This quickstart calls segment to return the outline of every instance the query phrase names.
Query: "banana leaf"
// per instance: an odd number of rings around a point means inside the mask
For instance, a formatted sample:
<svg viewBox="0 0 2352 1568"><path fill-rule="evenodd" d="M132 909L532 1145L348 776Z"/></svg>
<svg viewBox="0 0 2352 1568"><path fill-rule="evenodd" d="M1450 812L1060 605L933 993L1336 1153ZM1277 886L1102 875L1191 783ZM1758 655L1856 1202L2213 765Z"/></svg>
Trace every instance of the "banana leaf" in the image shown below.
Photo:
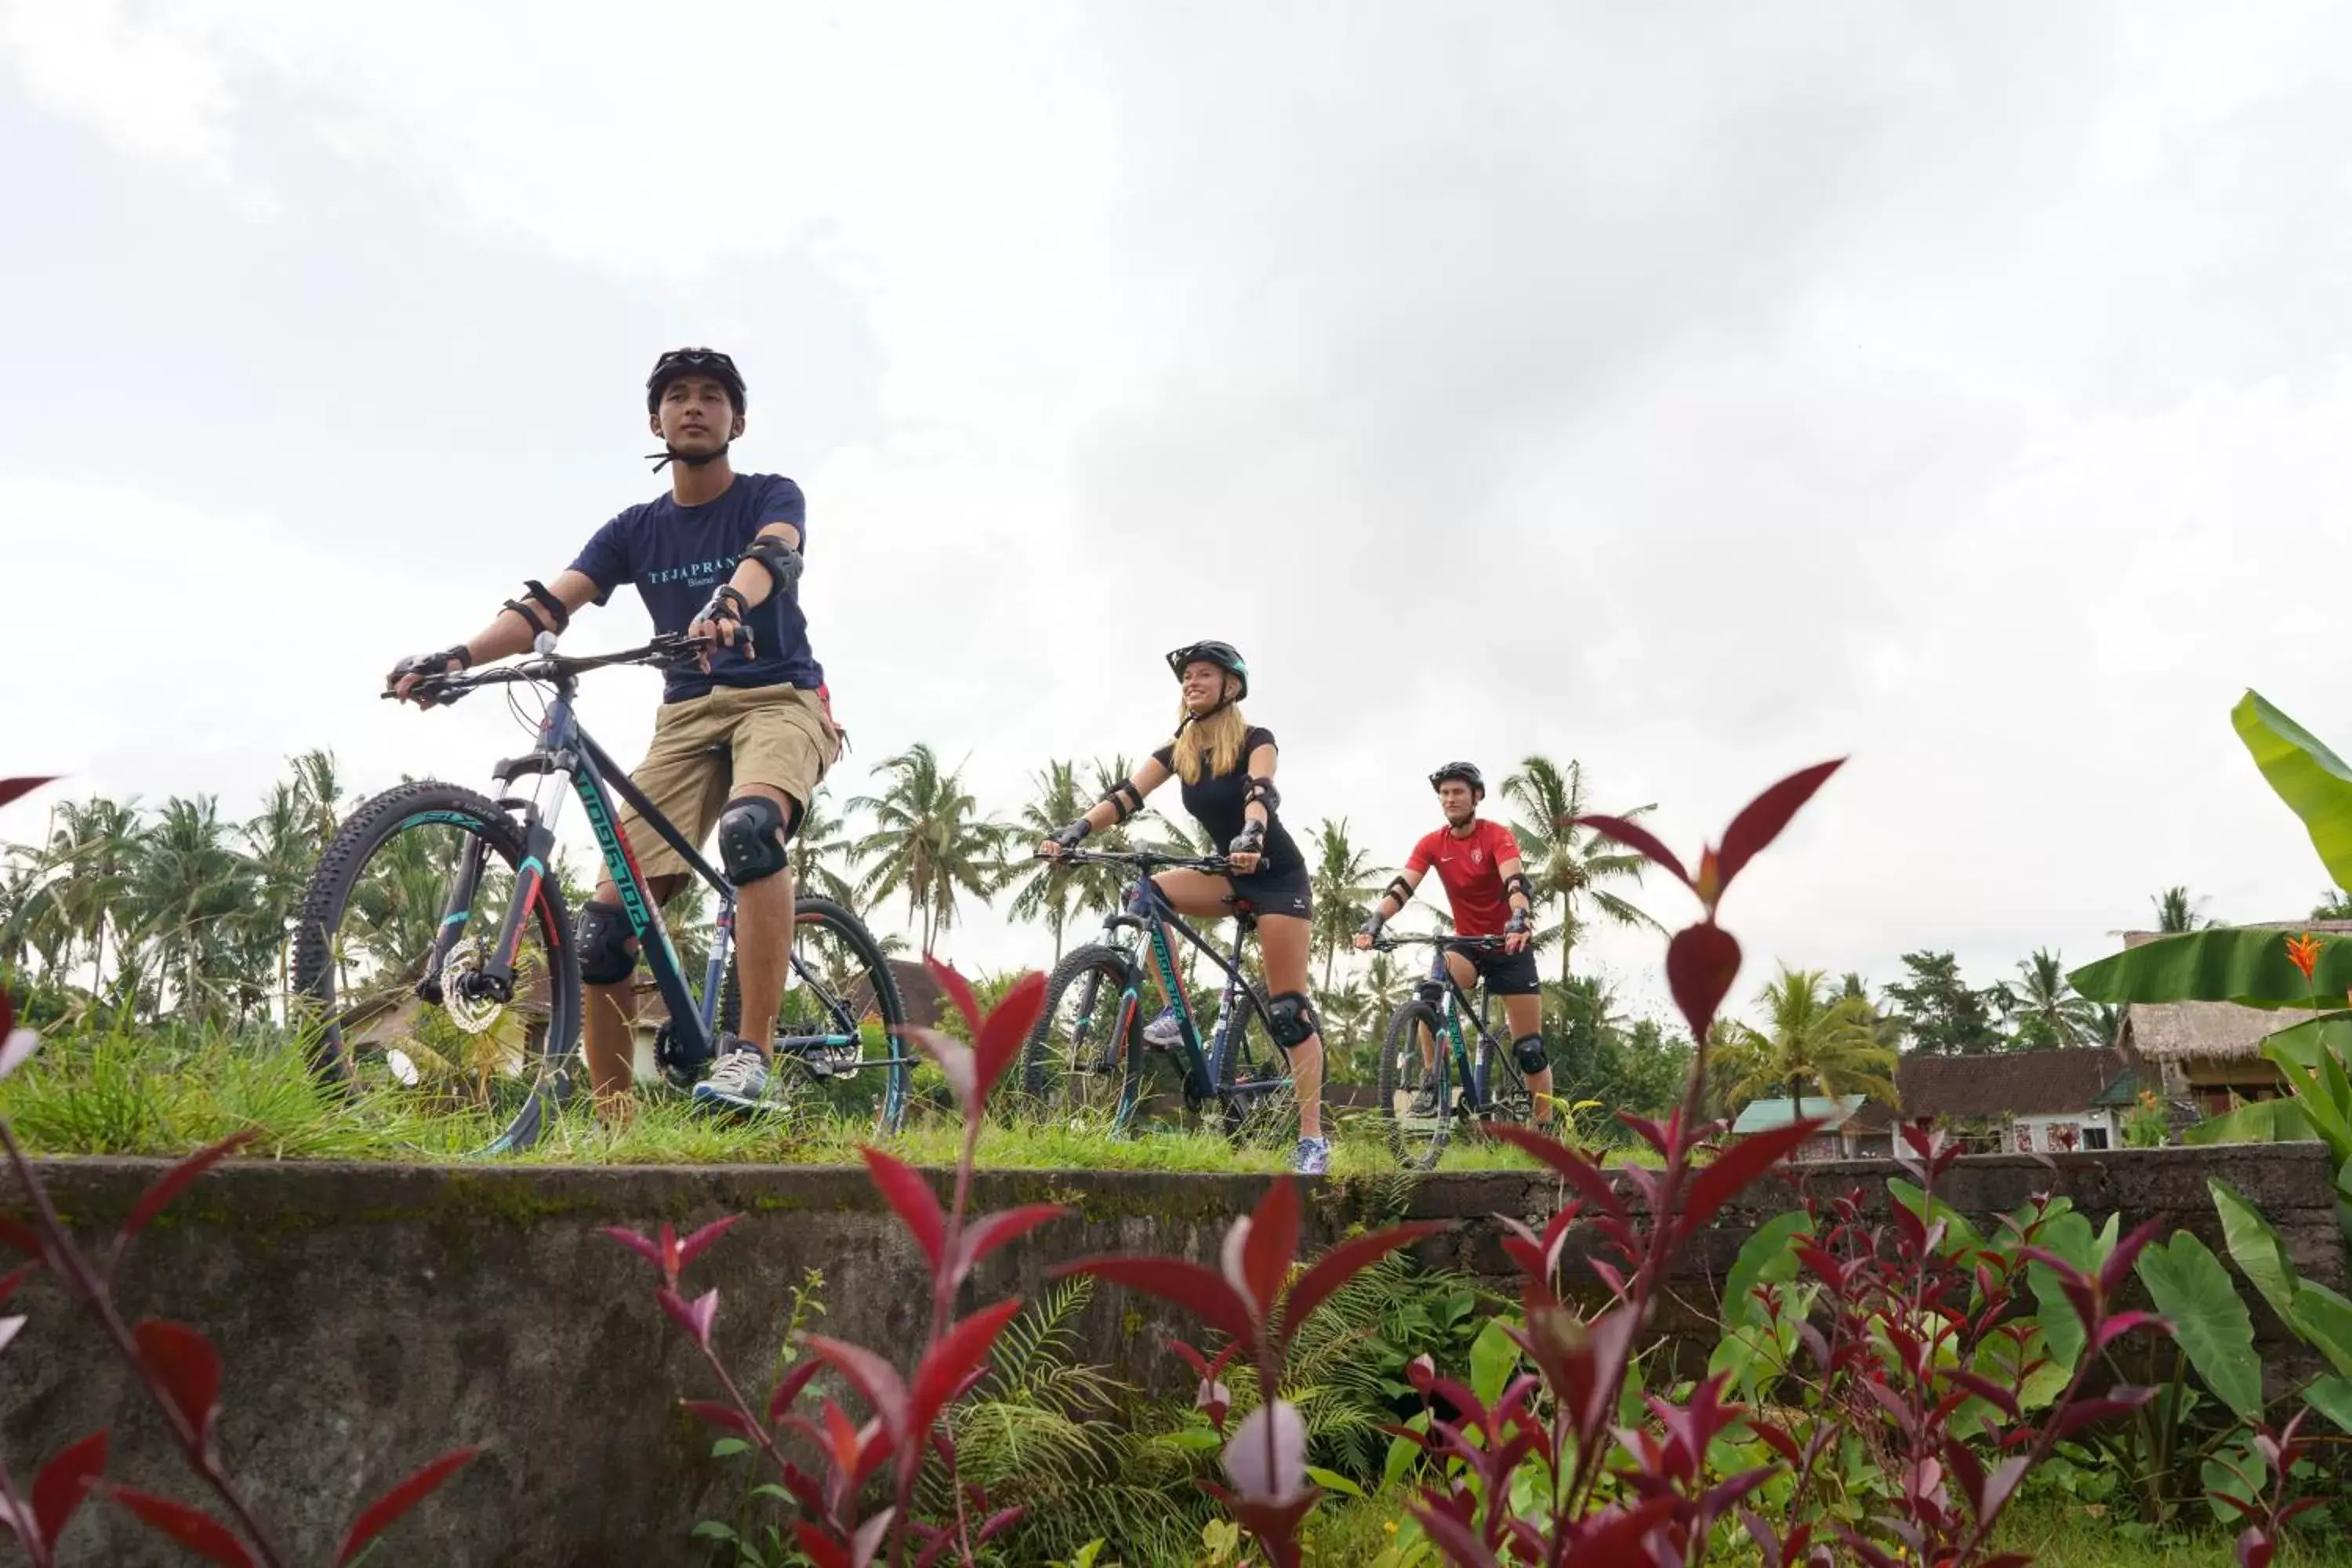
<svg viewBox="0 0 2352 1568"><path fill-rule="evenodd" d="M2318 1006L2352 992L2352 941L2321 934L2315 975L2308 981L2288 958L2287 941L2300 932L2251 928L2216 928L2158 938L2077 969L2070 976L2076 990L2090 1000L2110 1004L2227 1001L2264 1009Z"/></svg>
<svg viewBox="0 0 2352 1568"><path fill-rule="evenodd" d="M2246 1103L2225 1114L2200 1121L2182 1133L2183 1144L2197 1145L2304 1142L2316 1140L2319 1134L2299 1103L2292 1098Z"/></svg>
<svg viewBox="0 0 2352 1568"><path fill-rule="evenodd" d="M2316 1068L2305 1068L2266 1037L2262 1046L2263 1054L2279 1068L2283 1079L2292 1090L2294 1101L2319 1138L2326 1142L2337 1165L2352 1159L2352 1084L2333 1048L2318 1051Z"/></svg>
<svg viewBox="0 0 2352 1568"><path fill-rule="evenodd" d="M2284 1058L2303 1068L2316 1068L2322 1052L2333 1050L2340 1059L2352 1054L2352 1010L2336 1009L2274 1031L2262 1042L2266 1049L2275 1048Z"/></svg>
<svg viewBox="0 0 2352 1568"><path fill-rule="evenodd" d="M2352 887L2352 770L2327 747L2251 689L2231 712L2233 725L2267 782L2302 821L2319 857L2338 887Z"/></svg>

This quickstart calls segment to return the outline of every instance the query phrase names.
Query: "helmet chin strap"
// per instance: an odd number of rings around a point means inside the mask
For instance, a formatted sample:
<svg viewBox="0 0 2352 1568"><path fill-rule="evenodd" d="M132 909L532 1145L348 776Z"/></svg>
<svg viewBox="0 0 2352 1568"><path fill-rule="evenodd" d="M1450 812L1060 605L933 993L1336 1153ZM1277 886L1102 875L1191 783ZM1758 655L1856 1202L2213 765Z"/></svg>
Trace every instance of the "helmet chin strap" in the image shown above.
<svg viewBox="0 0 2352 1568"><path fill-rule="evenodd" d="M1236 705L1239 700L1238 696L1226 697L1221 696L1220 700L1198 715L1188 711L1179 725L1179 734L1184 729L1199 722L1202 722Z"/></svg>
<svg viewBox="0 0 2352 1568"><path fill-rule="evenodd" d="M657 473L665 467L673 462L690 468L699 468L725 458L732 443L723 443L719 448L707 454L692 455L681 452L673 446L666 446L666 452L659 454L647 454L647 458L653 464L653 470Z"/></svg>

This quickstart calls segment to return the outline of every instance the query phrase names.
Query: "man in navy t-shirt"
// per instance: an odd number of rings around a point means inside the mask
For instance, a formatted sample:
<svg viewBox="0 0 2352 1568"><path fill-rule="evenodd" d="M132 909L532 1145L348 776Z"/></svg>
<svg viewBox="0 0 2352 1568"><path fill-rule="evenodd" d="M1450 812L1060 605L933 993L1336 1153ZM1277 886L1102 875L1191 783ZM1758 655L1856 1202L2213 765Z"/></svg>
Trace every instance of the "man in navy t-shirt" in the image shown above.
<svg viewBox="0 0 2352 1568"><path fill-rule="evenodd" d="M467 643L402 661L393 673L394 692L406 699L421 676L524 653L541 632L562 633L573 612L633 583L660 632L713 637L719 644L699 666L669 673L651 748L631 779L685 837L698 845L717 826L722 863L739 892L737 926L743 1036L722 1036L713 1073L694 1089L698 1104L738 1109L757 1104L766 1092L770 1046L789 963L794 905L786 845L840 747L797 594L804 534L804 498L790 478L734 473L727 451L744 428L745 384L730 357L704 348L663 354L647 383L648 424L664 443L670 492L625 510L600 528L551 586L534 583ZM584 1022L585 1049L600 1114L620 1114L631 1083L637 940L609 871L580 916L577 945L589 998ZM687 881L684 861L625 805L619 826L656 898L667 901Z"/></svg>

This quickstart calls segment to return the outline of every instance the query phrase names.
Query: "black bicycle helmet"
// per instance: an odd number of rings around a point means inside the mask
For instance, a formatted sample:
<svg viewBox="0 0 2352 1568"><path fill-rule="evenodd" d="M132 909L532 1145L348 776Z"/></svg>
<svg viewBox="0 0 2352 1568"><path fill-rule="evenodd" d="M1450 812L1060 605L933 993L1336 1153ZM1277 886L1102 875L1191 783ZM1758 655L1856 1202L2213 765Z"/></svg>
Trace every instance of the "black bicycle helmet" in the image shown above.
<svg viewBox="0 0 2352 1568"><path fill-rule="evenodd" d="M666 386L678 376L699 374L718 379L727 389L736 416L745 413L746 393L745 384L730 355L702 346L675 349L661 355L646 383L648 413L656 412Z"/></svg>
<svg viewBox="0 0 2352 1568"><path fill-rule="evenodd" d="M1472 791L1475 798L1483 799L1486 790L1481 772L1475 764L1465 761L1454 761L1446 763L1431 774L1429 779L1433 791L1439 788L1449 779L1464 782Z"/></svg>
<svg viewBox="0 0 2352 1568"><path fill-rule="evenodd" d="M1227 642L1209 640L1185 646L1171 651L1165 657L1171 670L1181 681L1186 666L1195 661L1206 661L1234 676L1238 679L1240 689L1231 701L1238 702L1247 697L1249 677L1246 663L1237 650Z"/></svg>

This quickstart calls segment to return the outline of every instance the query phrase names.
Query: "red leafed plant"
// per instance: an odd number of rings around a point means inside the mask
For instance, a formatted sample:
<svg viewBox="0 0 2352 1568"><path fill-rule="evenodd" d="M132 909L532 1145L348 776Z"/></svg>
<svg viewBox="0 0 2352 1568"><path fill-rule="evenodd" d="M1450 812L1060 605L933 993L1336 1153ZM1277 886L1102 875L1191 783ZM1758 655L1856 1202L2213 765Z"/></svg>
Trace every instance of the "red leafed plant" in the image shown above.
<svg viewBox="0 0 2352 1568"><path fill-rule="evenodd" d="M1226 1232L1217 1268L1172 1257L1107 1256L1080 1259L1056 1271L1093 1275L1160 1297L1194 1312L1231 1341L1212 1361L1187 1344L1176 1347L1201 1377L1196 1403L1222 1434L1232 1400L1220 1376L1237 1353L1247 1357L1256 1374L1260 1399L1226 1441L1222 1460L1230 1488L1209 1488L1281 1568L1295 1568L1301 1559L1297 1530L1320 1495L1307 1476L1307 1423L1298 1407L1278 1397L1286 1348L1311 1313L1350 1279L1399 1247L1444 1227L1444 1222L1417 1222L1353 1237L1337 1244L1293 1279L1300 1232L1300 1202L1295 1179L1286 1174L1276 1178L1251 1215L1235 1220Z"/></svg>
<svg viewBox="0 0 2352 1568"><path fill-rule="evenodd" d="M1985 1242L1937 1202L1935 1190L1959 1151L1941 1135L1904 1127L1895 1157L1917 1180L1916 1202L1899 1196L1886 1220L1872 1219L1857 1189L1827 1203L1807 1196L1803 1226L1789 1237L1794 1260L1807 1279L1758 1286L1749 1303L1726 1303L1727 1313L1744 1312L1776 1392L1770 1409L1751 1412L1745 1424L1791 1481L1775 1510L1781 1528L1743 1510L1743 1524L1770 1563L1806 1561L1817 1537L1833 1535L1854 1561L1880 1568L1898 1563L2017 1568L2030 1557L1993 1552L1991 1541L2023 1478L2071 1434L2145 1404L2156 1391L2125 1386L2086 1394L2084 1383L2107 1346L2138 1330L2166 1330L2152 1313L2118 1310L2116 1299L2157 1226L2145 1226L2081 1265L2044 1246L2056 1208L2044 1194ZM1890 1481L1886 1510L1869 1521L1825 1505L1839 1444L1857 1437ZM2027 1298L2031 1269L2047 1269L2052 1300Z"/></svg>
<svg viewBox="0 0 2352 1568"><path fill-rule="evenodd" d="M201 1508L104 1480L110 1434L102 1429L59 1450L36 1473L28 1500L4 1462L0 1464L0 1524L13 1532L35 1568L52 1568L62 1532L83 1500L94 1493L110 1498L160 1533L223 1568L284 1568L290 1563L223 1466L214 1440L221 1392L221 1360L208 1338L187 1325L151 1317L127 1325L111 1294L112 1279L132 1239L206 1170L250 1141L251 1133L233 1137L184 1159L151 1185L121 1224L100 1264L93 1263L68 1230L5 1119L0 1117L0 1145L34 1216L30 1225L0 1215L0 1243L26 1259L0 1279L0 1302L5 1302L35 1273L47 1270L99 1326L142 1385L193 1472L235 1523L233 1527ZM332 1562L341 1568L412 1507L477 1457L478 1448L461 1447L427 1465L360 1513ZM13 1029L13 1001L0 989L0 1079L16 1070L38 1049L37 1037L30 1029ZM15 1339L27 1320L19 1314L0 1319L0 1348Z"/></svg>
<svg viewBox="0 0 2352 1568"><path fill-rule="evenodd" d="M2300 1432L2308 1410L2300 1410L2280 1432L2259 1426L2252 1435L2253 1452L2266 1466L2273 1482L2267 1489L2233 1458L2225 1457L2220 1461L2239 1480L2239 1496L2224 1486L2208 1493L2214 1501L2236 1511L2246 1523L2234 1542L2237 1568L2271 1568L2277 1540L2285 1524L2299 1515L2322 1506L2317 1497L2290 1498L2291 1474L2297 1461L2306 1457L2314 1444Z"/></svg>
<svg viewBox="0 0 2352 1568"><path fill-rule="evenodd" d="M971 1217L968 1211L987 1096L1014 1058L1044 1006L1044 976L1024 975L983 1018L969 984L951 969L931 960L931 973L969 1025L971 1047L932 1030L914 1030L916 1044L938 1063L959 1101L966 1129L950 1204L944 1207L923 1175L878 1148L863 1150L871 1178L930 1268L932 1292L929 1329L910 1374L864 1346L821 1335L802 1336L809 1354L793 1364L759 1408L751 1405L713 1347L717 1289L688 1300L679 1290L683 1271L740 1217L726 1215L681 1240L666 1225L657 1238L614 1226L604 1232L645 1258L662 1274L658 1302L692 1339L724 1394L719 1401L685 1401L688 1412L762 1452L801 1511L793 1525L798 1547L821 1568L976 1563L981 1549L1018 1520L1020 1509L992 1510L982 1489L960 1478L954 1441L941 1416L986 1373L996 1339L1023 1304L1017 1296L954 1316L962 1285L982 1258L1066 1211L1040 1204ZM936 1461L954 1511L940 1520L917 1516L917 1483ZM818 1370L833 1370L866 1408L861 1420L828 1394L803 1409ZM804 1440L808 1452L788 1452L780 1433Z"/></svg>
<svg viewBox="0 0 2352 1568"><path fill-rule="evenodd" d="M1909 1299L1873 1291L1903 1281L1899 1269L1871 1277L1853 1260L1855 1237L1807 1257L1835 1304L1822 1323L1795 1325L1846 1405L1800 1442L1781 1424L1732 1399L1733 1373L1717 1373L1674 1397L1644 1390L1639 1363L1677 1252L1745 1189L1785 1161L1822 1123L1807 1120L1726 1144L1701 1117L1710 1034L1741 963L1738 943L1716 920L1724 891L1841 764L1832 762L1791 775L1746 807L1693 871L1644 828L1615 817L1580 820L1651 858L1695 892L1704 914L1669 941L1666 979L1699 1048L1681 1105L1663 1122L1623 1117L1660 1163L1607 1173L1584 1154L1525 1129L1495 1128L1559 1176L1570 1198L1540 1231L1507 1217L1504 1247L1519 1268L1522 1318L1507 1328L1527 1365L1489 1401L1418 1362L1408 1373L1429 1406L1423 1428L1391 1428L1423 1455L1416 1521L1448 1562L1472 1568L1514 1563L1640 1568L1701 1563L1719 1536L1743 1531L1766 1568L1831 1563L1837 1549L1868 1563L2008 1568L2023 1559L1990 1555L1990 1534L2024 1470L2066 1432L2128 1405L2132 1392L2081 1399L2079 1373L2046 1423L2003 1425L1991 1463L1951 1434L1955 1415L1972 1402L2011 1416L2028 1358L2012 1358L2011 1388L1966 1366L1947 1374L1937 1363L1958 1331L1947 1320L1982 1310L1967 1332L1988 1335L2005 1300L1979 1309L1928 1288L1916 1271ZM1337 1250L1281 1295L1297 1235L1297 1199L1286 1179L1227 1237L1219 1271L1170 1258L1097 1258L1072 1266L1183 1303L1234 1342L1213 1363L1187 1350L1201 1377L1199 1402L1220 1425L1229 1398L1219 1374L1236 1352L1256 1363L1264 1397L1226 1447L1227 1504L1280 1568L1300 1562L1296 1532L1315 1495L1306 1484L1304 1423L1274 1394L1284 1334L1342 1279L1410 1234L1388 1232ZM1897 1428L1893 1462L1903 1468L1888 1517L1827 1530L1790 1510L1843 1418L1855 1413ZM2143 1237L2134 1237L2095 1274L2021 1246L2019 1257L2052 1268L2095 1346L2153 1320L2111 1307ZM1580 1226L1595 1234L1573 1289L1566 1244ZM1785 1528L1776 1531L1748 1503L1769 1484ZM1915 1256L1935 1250L1924 1216L1903 1234ZM1931 1147L1919 1159L1938 1170L1949 1153Z"/></svg>

